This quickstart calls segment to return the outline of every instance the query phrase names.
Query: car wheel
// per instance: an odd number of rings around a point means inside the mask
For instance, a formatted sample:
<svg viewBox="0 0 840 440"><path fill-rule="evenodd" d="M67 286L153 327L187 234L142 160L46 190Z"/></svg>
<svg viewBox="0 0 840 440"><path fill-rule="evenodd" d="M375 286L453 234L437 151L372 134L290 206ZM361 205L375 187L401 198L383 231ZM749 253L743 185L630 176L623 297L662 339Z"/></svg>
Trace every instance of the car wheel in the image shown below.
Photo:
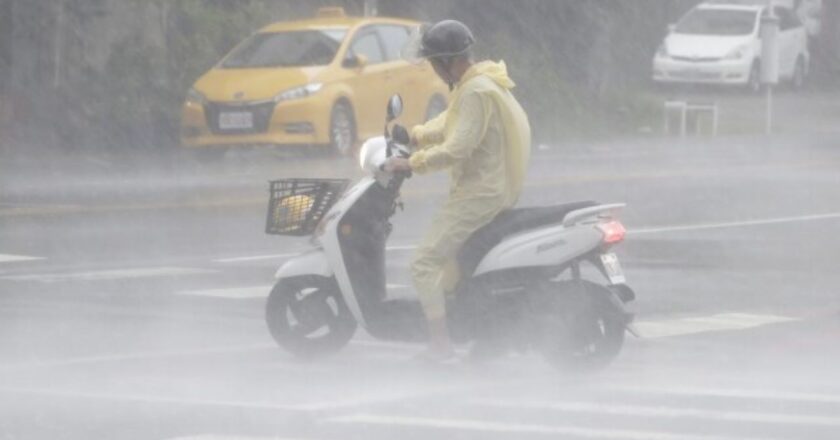
<svg viewBox="0 0 840 440"><path fill-rule="evenodd" d="M446 110L447 106L446 100L442 95L436 94L430 98L427 107L425 117L425 121L428 121L439 115L441 113Z"/></svg>
<svg viewBox="0 0 840 440"><path fill-rule="evenodd" d="M761 76L760 63L756 60L752 65L749 76L747 85L749 91L753 93L757 93L761 91L762 86L761 81Z"/></svg>
<svg viewBox="0 0 840 440"><path fill-rule="evenodd" d="M797 58L797 59L792 78L791 83L794 90L801 90L805 83L805 79L806 71L804 58L801 56Z"/></svg>
<svg viewBox="0 0 840 440"><path fill-rule="evenodd" d="M334 105L331 113L330 132L330 143L333 151L338 154L344 156L348 156L352 153L356 138L356 126L352 109L347 101L340 101Z"/></svg>

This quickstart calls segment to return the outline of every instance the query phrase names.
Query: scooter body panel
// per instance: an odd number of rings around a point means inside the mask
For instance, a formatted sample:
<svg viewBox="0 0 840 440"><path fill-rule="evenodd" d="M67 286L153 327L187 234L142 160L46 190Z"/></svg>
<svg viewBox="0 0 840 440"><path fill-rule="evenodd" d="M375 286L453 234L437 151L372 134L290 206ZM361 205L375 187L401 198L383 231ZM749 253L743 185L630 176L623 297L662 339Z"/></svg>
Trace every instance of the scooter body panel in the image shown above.
<svg viewBox="0 0 840 440"><path fill-rule="evenodd" d="M324 277L332 277L334 273L325 253L320 249L315 249L293 258L284 263L278 270L275 275L276 279L288 278L305 275L316 275Z"/></svg>
<svg viewBox="0 0 840 440"><path fill-rule="evenodd" d="M590 252L599 246L603 237L601 232L592 225L584 225L568 228L561 225L555 225L518 234L504 240L490 251L479 264L473 277L496 271L510 270L515 268L560 266Z"/></svg>
<svg viewBox="0 0 840 440"><path fill-rule="evenodd" d="M352 186L330 210L325 217L323 228L323 233L319 238L321 244L328 263L332 268L343 297L349 309L360 325L366 326L366 320L353 286L342 254L340 238L340 226L344 217L349 211L371 186L377 184L375 178L365 177L359 181L356 185Z"/></svg>

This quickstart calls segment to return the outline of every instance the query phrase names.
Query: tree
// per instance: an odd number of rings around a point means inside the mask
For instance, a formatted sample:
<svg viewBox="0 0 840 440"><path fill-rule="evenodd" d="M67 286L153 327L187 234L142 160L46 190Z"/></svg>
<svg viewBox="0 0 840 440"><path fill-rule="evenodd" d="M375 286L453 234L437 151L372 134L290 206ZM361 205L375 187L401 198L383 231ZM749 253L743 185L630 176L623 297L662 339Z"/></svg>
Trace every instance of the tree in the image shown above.
<svg viewBox="0 0 840 440"><path fill-rule="evenodd" d="M11 109L8 90L10 86L11 65L12 61L11 56L11 45L13 26L11 19L12 15L12 0L0 0L0 149L5 148L11 116Z"/></svg>

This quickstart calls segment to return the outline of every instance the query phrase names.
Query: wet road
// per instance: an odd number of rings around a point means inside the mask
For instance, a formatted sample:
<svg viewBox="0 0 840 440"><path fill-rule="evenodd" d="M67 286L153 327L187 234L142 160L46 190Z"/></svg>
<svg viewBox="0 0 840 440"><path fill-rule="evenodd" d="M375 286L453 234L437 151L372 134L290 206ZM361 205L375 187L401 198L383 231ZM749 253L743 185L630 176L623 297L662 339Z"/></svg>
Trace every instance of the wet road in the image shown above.
<svg viewBox="0 0 840 440"><path fill-rule="evenodd" d="M261 311L277 265L307 246L306 240L264 236L265 182L272 177L358 176L352 161L327 158L281 160L262 153L231 154L221 163L201 166L172 157L133 163L79 161L40 170L23 163L4 172L0 245L0 438L251 439L529 438L682 439L836 439L840 434L840 347L840 297L836 267L840 213L840 155L834 135L804 137L638 141L545 149L536 152L522 206L590 199L629 203L623 219L630 232L618 252L639 300L633 304L643 339L629 338L622 355L605 372L584 376L561 376L534 354L514 355L488 365L424 366L410 360L419 347L373 341L361 331L342 353L320 362L299 362L275 347L264 326ZM445 194L445 178L414 178L404 189L406 210L396 217L388 264L395 295L410 295L406 266L434 208Z"/></svg>

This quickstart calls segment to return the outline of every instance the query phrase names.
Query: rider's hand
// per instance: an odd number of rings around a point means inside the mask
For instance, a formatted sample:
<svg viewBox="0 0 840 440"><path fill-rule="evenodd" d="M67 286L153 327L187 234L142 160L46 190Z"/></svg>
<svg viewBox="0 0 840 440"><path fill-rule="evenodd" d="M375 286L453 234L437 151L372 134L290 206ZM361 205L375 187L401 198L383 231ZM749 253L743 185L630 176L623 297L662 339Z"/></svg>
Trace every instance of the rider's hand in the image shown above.
<svg viewBox="0 0 840 440"><path fill-rule="evenodd" d="M409 159L394 156L387 159L384 165L384 171L391 173L402 171L411 172L411 167Z"/></svg>

